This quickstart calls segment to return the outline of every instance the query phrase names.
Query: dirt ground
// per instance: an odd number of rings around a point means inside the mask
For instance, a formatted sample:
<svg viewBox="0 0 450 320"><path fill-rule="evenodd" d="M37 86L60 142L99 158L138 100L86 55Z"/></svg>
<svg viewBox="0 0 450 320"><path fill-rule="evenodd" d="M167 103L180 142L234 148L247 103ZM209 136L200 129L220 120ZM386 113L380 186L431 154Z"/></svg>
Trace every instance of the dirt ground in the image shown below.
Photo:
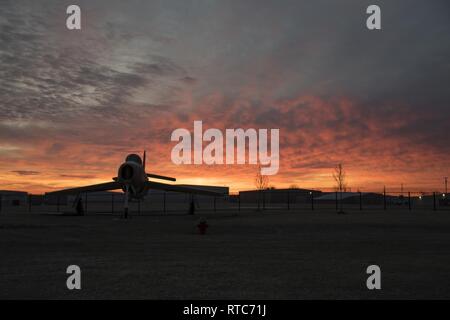
<svg viewBox="0 0 450 320"><path fill-rule="evenodd" d="M158 299L412 299L420 298L450 299L450 213L429 211L413 212L358 212L339 215L333 212L284 212L205 214L209 226L206 235L199 235L196 226L201 215L139 216L126 221L109 215L94 215L82 217L34 214L0 215L0 298L77 299L141 298ZM366 287L366 267L373 264L381 267L381 290L370 291ZM66 286L66 267L73 264L80 266L82 289L70 291Z"/></svg>

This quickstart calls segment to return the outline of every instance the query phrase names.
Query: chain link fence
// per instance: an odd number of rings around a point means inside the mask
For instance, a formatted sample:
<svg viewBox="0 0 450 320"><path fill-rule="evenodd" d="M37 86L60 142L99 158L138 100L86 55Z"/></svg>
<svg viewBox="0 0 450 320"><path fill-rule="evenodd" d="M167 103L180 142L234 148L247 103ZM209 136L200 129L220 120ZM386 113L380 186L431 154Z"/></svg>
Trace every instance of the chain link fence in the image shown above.
<svg viewBox="0 0 450 320"><path fill-rule="evenodd" d="M391 211L400 210L409 211L420 210L437 211L450 210L450 198L443 192L336 192L324 192L317 190L283 189L285 190L276 190L246 191L221 197L198 196L169 192L152 192L142 199L129 202L129 210L132 215L169 214L186 214L194 207L195 212L230 212L237 213L243 211L275 211L279 210L296 212L319 211L334 211L338 212L355 211L378 211L382 210ZM123 213L124 199L123 193L109 192L80 194L79 198L72 196L48 197L50 196L28 194L17 197L0 195L0 214L17 213L36 213L75 214L80 201L84 214L108 214L119 215Z"/></svg>

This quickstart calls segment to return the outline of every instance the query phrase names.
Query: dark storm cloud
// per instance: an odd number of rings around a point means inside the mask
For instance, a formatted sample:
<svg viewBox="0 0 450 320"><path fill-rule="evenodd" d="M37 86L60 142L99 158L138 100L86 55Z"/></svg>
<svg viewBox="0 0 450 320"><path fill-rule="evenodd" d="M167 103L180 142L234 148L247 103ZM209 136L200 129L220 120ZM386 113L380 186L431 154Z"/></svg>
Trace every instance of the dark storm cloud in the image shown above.
<svg viewBox="0 0 450 320"><path fill-rule="evenodd" d="M65 148L63 144L61 143L54 143L49 147L46 149L47 153L55 154L59 154L61 152L65 150Z"/></svg>
<svg viewBox="0 0 450 320"><path fill-rule="evenodd" d="M189 76L187 76L180 79L180 80L184 82L189 84L193 84L197 82L197 79L194 78Z"/></svg>
<svg viewBox="0 0 450 320"><path fill-rule="evenodd" d="M95 178L95 176L93 175L75 175L65 174L61 174L60 177L67 178L71 178L88 179Z"/></svg>
<svg viewBox="0 0 450 320"><path fill-rule="evenodd" d="M44 1L39 3L7 1L1 4L2 12L0 44L2 72L0 91L2 117L15 118L67 118L78 117L88 111L94 117L121 119L117 112L142 99L162 99L161 95L146 95L141 99L135 99L143 91L168 92L167 97L175 97L180 91L180 85L197 83L193 98L199 98L211 91L220 90L233 100L249 83L254 91L251 99L255 99L258 92L271 91L272 98L286 98L304 93L328 96L337 94L356 96L374 106L379 101L401 99L417 109L430 102L448 117L447 105L450 95L446 89L450 79L448 56L450 49L447 39L450 29L444 9L448 7L444 1L436 1L431 4L420 1L399 2L379 1L382 11L383 31L370 33L365 27L367 1L280 1L237 1L221 2L199 1L192 3L170 2L164 5L158 2L132 2L127 3L99 1L80 3L89 21L80 33L70 33L64 28L65 6L52 1ZM269 107L264 98L257 102L261 108ZM161 84L167 76L175 78L170 84ZM187 75L189 68L196 69L197 75ZM159 37L171 39L170 43L158 41ZM258 117L271 116L263 111ZM162 103L167 101L145 101L149 103ZM175 61L183 61L181 66Z"/></svg>
<svg viewBox="0 0 450 320"><path fill-rule="evenodd" d="M12 172L22 176L35 175L41 174L40 173L40 172L28 170L13 170L15 171L10 171Z"/></svg>
<svg viewBox="0 0 450 320"><path fill-rule="evenodd" d="M42 10L46 6L33 5L29 2L19 2L7 1L0 4L2 13L0 23L0 63L2 67L0 82L0 120L18 121L23 123L24 119L66 122L83 117L86 122L97 118L103 121L114 120L126 121L121 112L134 102L132 97L142 88L148 88L161 77L170 76L179 77L185 75L184 71L169 59L155 54L145 55L144 59L127 59L104 61L98 56L97 51L104 52L111 48L105 44L112 37L118 47L125 45L133 37L126 34L120 37L108 35L109 29L101 29L96 33L85 36L81 33L79 37L72 37L61 23L63 19L55 21L52 15L64 18L64 11L58 11L65 7L52 5L48 2L50 10Z"/></svg>

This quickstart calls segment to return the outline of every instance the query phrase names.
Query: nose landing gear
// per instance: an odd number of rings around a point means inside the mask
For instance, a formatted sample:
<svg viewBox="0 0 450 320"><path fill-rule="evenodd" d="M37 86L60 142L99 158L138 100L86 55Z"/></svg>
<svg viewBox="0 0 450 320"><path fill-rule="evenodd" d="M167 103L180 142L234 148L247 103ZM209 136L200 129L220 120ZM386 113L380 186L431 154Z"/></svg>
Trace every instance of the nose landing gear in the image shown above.
<svg viewBox="0 0 450 320"><path fill-rule="evenodd" d="M129 187L127 184L125 187L124 210L123 217L125 219L128 219L129 201Z"/></svg>

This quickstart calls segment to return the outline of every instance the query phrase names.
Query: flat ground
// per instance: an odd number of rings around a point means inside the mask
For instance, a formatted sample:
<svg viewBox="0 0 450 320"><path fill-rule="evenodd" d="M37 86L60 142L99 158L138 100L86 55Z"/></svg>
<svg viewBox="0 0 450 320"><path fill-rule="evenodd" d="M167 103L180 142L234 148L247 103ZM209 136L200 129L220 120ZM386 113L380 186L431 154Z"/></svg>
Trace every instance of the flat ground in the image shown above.
<svg viewBox="0 0 450 320"><path fill-rule="evenodd" d="M210 226L205 236L197 234L195 226L199 216L144 216L125 221L108 215L79 217L40 215L8 215L3 212L0 218L0 298L106 298L195 299L290 299L425 298L450 299L450 212L361 212L344 215L317 211L306 213L296 212L205 215ZM366 289L366 267L372 264L380 265L382 274L382 291L370 291ZM82 272L82 290L69 291L66 287L66 267L72 264L80 265Z"/></svg>

